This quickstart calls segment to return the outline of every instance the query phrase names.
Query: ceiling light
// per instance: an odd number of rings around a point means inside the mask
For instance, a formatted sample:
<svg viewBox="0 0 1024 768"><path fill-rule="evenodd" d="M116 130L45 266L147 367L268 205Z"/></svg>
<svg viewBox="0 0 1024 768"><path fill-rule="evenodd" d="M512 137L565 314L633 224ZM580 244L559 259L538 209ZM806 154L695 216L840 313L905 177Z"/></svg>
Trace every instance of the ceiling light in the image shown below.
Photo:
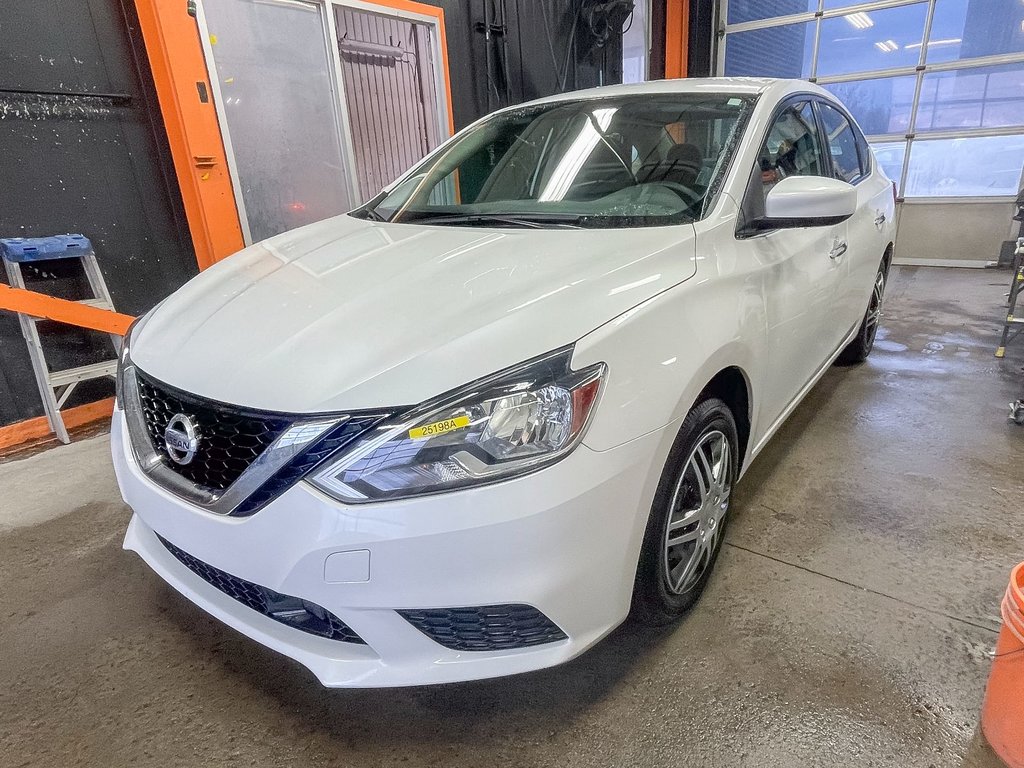
<svg viewBox="0 0 1024 768"><path fill-rule="evenodd" d="M891 39L889 40L875 42L875 47L885 53L893 52L899 49L899 46Z"/></svg>
<svg viewBox="0 0 1024 768"><path fill-rule="evenodd" d="M962 42L962 38L952 38L948 39L931 40L928 44L929 47L947 45L957 44ZM906 44L903 48L907 50L911 49L920 48L922 44L921 42Z"/></svg>
<svg viewBox="0 0 1024 768"><path fill-rule="evenodd" d="M862 30L872 27L874 24L873 20L864 12L857 12L843 17L854 27Z"/></svg>

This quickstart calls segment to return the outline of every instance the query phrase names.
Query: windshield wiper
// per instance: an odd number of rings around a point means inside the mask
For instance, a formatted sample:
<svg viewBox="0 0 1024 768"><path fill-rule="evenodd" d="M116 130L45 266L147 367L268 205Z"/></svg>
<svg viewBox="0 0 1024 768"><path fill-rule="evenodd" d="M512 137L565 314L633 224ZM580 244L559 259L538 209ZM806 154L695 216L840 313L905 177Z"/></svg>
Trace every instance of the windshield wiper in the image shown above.
<svg viewBox="0 0 1024 768"><path fill-rule="evenodd" d="M375 209L369 208L362 208L352 214L372 221L387 222L388 218L379 213Z"/></svg>
<svg viewBox="0 0 1024 768"><path fill-rule="evenodd" d="M534 218L523 217L514 215L478 213L479 214L453 214L429 215L421 217L411 217L406 220L410 223L467 225L480 224L503 224L509 226L536 229L561 228L582 229L578 222L583 218L579 216L557 216L553 217L541 216Z"/></svg>

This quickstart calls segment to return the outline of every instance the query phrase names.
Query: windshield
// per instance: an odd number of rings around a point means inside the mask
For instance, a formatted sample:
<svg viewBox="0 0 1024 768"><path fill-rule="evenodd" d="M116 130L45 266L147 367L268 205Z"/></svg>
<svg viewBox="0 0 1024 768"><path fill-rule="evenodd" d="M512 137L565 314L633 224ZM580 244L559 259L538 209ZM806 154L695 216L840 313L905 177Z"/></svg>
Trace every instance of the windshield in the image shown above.
<svg viewBox="0 0 1024 768"><path fill-rule="evenodd" d="M487 119L423 162L406 180L352 214L382 221L474 226L567 227L623 227L656 226L689 222L701 218L752 105L752 98L725 94L672 94L556 102L503 112Z"/></svg>

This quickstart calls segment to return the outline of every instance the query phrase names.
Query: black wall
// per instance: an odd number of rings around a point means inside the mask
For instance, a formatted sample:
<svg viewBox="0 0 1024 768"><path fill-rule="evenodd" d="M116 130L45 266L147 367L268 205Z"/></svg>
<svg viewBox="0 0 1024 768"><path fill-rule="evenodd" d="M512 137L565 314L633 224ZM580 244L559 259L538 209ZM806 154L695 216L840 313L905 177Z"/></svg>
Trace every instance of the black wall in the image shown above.
<svg viewBox="0 0 1024 768"><path fill-rule="evenodd" d="M0 14L0 237L39 236L78 231L91 238L117 310L130 314L142 313L198 271L131 0L4 0ZM0 310L0 426L44 413L16 316ZM110 342L104 335L49 323L41 324L52 368L71 367L111 356ZM69 404L110 394L109 381L82 385ZM57 291L71 296L77 280L67 263L44 268L63 276Z"/></svg>
<svg viewBox="0 0 1024 768"><path fill-rule="evenodd" d="M605 4L594 0L427 0L430 4L444 8L454 117L457 129L498 108L561 92L621 82L621 38L610 33L605 41L596 39L588 21L600 13Z"/></svg>
<svg viewBox="0 0 1024 768"><path fill-rule="evenodd" d="M688 57L688 77L707 77L712 75L714 71L714 63L712 58L714 51L713 43L715 39L716 8L714 0L689 0L689 19L688 42L689 46Z"/></svg>

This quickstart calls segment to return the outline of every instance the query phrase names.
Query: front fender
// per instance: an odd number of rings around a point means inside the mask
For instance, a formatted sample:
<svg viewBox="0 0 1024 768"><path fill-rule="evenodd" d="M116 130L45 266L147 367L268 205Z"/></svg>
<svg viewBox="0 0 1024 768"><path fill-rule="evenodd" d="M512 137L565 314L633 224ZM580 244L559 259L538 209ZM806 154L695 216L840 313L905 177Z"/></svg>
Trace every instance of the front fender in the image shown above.
<svg viewBox="0 0 1024 768"><path fill-rule="evenodd" d="M608 375L598 408L583 443L595 450L607 450L683 419L709 381L721 370L734 365L742 371L748 383L751 425L756 423L758 415L757 382L761 376L763 361L764 313L759 291L745 285L743 280L719 277L702 281L698 277L655 296L584 337L576 345L572 366L577 369L603 360L608 366Z"/></svg>
<svg viewBox="0 0 1024 768"><path fill-rule="evenodd" d="M747 455L761 429L761 385L767 372L767 334L763 285L756 268L744 256L734 236L737 206L730 196L724 194L714 213L696 225L697 271L692 278L654 296L583 337L577 344L572 365L577 368L603 360L609 367L608 378L595 415L584 441L593 450L607 450L647 433L680 422L715 375L727 367L739 367L747 383L751 437L748 441ZM665 454L675 436L675 430L666 430Z"/></svg>

